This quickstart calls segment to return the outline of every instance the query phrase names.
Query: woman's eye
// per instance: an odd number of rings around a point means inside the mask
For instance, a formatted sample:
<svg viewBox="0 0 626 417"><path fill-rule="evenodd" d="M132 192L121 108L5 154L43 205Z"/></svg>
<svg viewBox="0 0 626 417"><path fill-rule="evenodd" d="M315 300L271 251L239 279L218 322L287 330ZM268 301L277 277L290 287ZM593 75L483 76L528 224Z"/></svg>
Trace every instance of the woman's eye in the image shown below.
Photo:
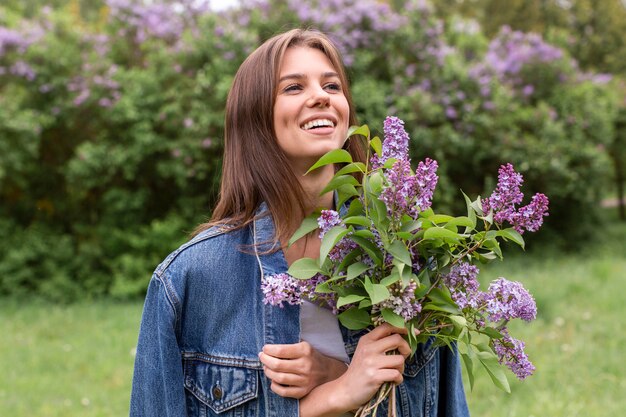
<svg viewBox="0 0 626 417"><path fill-rule="evenodd" d="M288 85L288 86L284 88L284 92L295 92L301 90L302 88L300 85L296 84L291 84L293 85Z"/></svg>
<svg viewBox="0 0 626 417"><path fill-rule="evenodd" d="M328 83L327 85L326 83L326 88L333 91L341 91L341 86L337 83Z"/></svg>

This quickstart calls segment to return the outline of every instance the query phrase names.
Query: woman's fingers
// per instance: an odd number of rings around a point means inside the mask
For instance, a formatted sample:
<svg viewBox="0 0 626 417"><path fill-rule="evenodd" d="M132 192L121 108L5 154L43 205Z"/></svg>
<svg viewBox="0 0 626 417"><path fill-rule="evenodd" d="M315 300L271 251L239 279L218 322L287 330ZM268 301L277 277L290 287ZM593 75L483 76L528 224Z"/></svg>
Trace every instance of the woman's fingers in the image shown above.
<svg viewBox="0 0 626 417"><path fill-rule="evenodd" d="M367 339L374 340L378 340L393 334L399 334L403 335L408 333L407 329L395 327L387 323L384 323L362 337Z"/></svg>
<svg viewBox="0 0 626 417"><path fill-rule="evenodd" d="M271 356L283 359L296 359L304 356L308 356L312 354L313 349L308 342L303 341L298 343L292 344L268 344L263 347L263 353L267 354Z"/></svg>
<svg viewBox="0 0 626 417"><path fill-rule="evenodd" d="M407 357L411 352L410 347L404 338L399 334L392 334L379 340L374 343L379 350L380 348L383 352L387 352L397 350L402 356Z"/></svg>
<svg viewBox="0 0 626 417"><path fill-rule="evenodd" d="M270 388L272 391L280 396L299 399L305 396L309 391L304 388L300 387L292 386L286 386L279 384L274 381L271 382Z"/></svg>
<svg viewBox="0 0 626 417"><path fill-rule="evenodd" d="M273 381L279 384L289 386L300 386L305 385L307 381L305 379L302 375L280 372L272 371L274 370L264 367L264 372L267 377Z"/></svg>

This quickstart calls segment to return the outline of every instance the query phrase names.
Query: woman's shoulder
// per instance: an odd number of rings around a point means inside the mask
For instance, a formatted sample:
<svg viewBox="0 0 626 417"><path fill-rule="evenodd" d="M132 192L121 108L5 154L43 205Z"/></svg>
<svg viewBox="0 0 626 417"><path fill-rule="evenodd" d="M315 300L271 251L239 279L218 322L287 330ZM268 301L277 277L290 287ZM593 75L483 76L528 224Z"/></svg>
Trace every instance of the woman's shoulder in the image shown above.
<svg viewBox="0 0 626 417"><path fill-rule="evenodd" d="M223 262L225 257L230 253L235 253L239 251L241 247L246 245L249 239L248 232L246 227L240 228L227 224L216 224L198 233L185 243L172 252L159 264L154 272L156 276L161 277L169 271L185 269L202 264L203 268L210 267L211 262Z"/></svg>

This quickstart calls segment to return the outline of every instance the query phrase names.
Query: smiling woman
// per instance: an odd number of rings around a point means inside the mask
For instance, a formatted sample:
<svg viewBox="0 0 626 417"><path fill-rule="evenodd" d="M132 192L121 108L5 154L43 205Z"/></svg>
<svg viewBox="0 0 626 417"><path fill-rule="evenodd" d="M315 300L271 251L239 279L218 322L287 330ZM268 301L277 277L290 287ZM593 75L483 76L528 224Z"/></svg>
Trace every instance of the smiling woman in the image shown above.
<svg viewBox="0 0 626 417"><path fill-rule="evenodd" d="M342 82L330 61L320 50L304 47L291 47L285 53L280 70L278 92L274 106L274 123L276 138L279 145L290 161L294 173L302 175L326 152L342 147L347 135L349 115L349 105L342 88ZM330 172L329 181L332 176L332 166L327 167Z"/></svg>
<svg viewBox="0 0 626 417"><path fill-rule="evenodd" d="M131 416L341 416L367 402L385 381L398 384L398 417L429 415L464 417L467 413L458 363L453 353L426 345L405 364L411 348L402 336L407 331L385 324L366 334L355 334L340 326L328 307L306 303L278 308L265 304L261 284L263 277L286 273L290 264L304 257L318 257L321 238L314 232L287 246L287 241L306 215L318 208L335 208L332 193L321 194L337 167L330 165L303 175L318 158L330 150L346 149L355 161L365 161L363 145L358 136L346 139L348 127L357 123L340 54L326 36L316 31L296 29L270 38L243 62L235 77L226 103L225 142L220 198L209 223L199 226L193 238L166 258L155 270L146 297L137 350L131 400Z"/></svg>

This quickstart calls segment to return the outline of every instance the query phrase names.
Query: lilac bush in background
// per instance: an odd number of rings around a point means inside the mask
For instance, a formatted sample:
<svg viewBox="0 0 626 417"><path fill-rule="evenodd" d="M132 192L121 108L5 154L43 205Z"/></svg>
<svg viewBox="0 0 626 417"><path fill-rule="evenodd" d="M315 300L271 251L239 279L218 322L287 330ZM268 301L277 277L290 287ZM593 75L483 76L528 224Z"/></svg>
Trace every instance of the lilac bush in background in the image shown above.
<svg viewBox="0 0 626 417"><path fill-rule="evenodd" d="M426 201L435 170L440 192L436 197L441 206L460 211L455 198L458 187L476 195L495 188L497 167L509 160L523 173L528 193L540 190L551 196L551 216L545 225L566 243L576 242L598 220L597 195L607 184L607 149L611 149L619 100L609 74L583 73L566 53L533 34L524 34L505 28L490 41L476 23L454 17L446 21L437 16L434 3L423 0L392 2L341 0L244 0L239 7L213 12L207 2L192 0L105 0L103 9L91 14L81 13L81 6L53 9L47 6L27 19L0 4L0 200L0 234L7 247L0 252L2 275L18 277L14 286L0 282L0 294L11 293L14 288L47 293L52 298L71 298L80 293L128 295L141 294L154 264L185 236L179 231L204 219L216 196L222 142L224 101L237 66L263 39L293 26L312 26L331 33L346 57L357 113L362 120L381 120L388 114L398 114L410 127L412 158L437 160L437 166L424 164L424 183L411 179L405 186L385 191L388 205L399 204L409 188L422 187ZM545 202L539 197L517 203L515 223L521 231L535 228ZM58 257L43 262L56 241L64 243ZM55 284L29 280L34 276L61 277ZM31 246L32 259L15 255L22 246ZM398 178L406 178L407 167L399 163L393 170Z"/></svg>

